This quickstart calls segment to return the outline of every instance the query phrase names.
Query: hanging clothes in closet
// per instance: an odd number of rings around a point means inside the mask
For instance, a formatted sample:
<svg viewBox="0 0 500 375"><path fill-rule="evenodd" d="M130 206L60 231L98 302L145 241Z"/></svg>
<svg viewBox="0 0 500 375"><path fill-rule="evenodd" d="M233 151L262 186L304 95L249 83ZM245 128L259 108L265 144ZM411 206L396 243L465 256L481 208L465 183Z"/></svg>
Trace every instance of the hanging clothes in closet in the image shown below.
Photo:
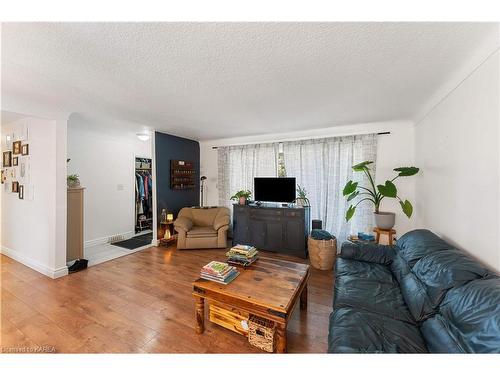
<svg viewBox="0 0 500 375"><path fill-rule="evenodd" d="M152 208L152 177L150 172L142 171L136 173L136 195L137 213L146 215L147 218L151 212Z"/></svg>
<svg viewBox="0 0 500 375"><path fill-rule="evenodd" d="M147 159L142 159L136 158L135 186L136 208L136 233L146 229L152 229L152 211L153 207L152 200L152 188L153 184L151 172L151 160ZM140 167L136 166L139 162Z"/></svg>

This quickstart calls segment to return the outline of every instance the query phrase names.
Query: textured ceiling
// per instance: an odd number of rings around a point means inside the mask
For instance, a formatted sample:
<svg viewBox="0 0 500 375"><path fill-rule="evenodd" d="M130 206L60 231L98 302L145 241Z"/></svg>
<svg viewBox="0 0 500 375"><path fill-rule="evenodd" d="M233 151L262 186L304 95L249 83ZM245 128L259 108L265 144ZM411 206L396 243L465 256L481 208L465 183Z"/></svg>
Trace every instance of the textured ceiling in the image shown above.
<svg viewBox="0 0 500 375"><path fill-rule="evenodd" d="M200 140L206 139L319 128L343 124L414 118L445 79L451 75L494 28L496 24L460 23L23 23L2 24L2 94L7 95L28 95L34 99L58 105L71 112L88 113L101 113L163 131Z"/></svg>

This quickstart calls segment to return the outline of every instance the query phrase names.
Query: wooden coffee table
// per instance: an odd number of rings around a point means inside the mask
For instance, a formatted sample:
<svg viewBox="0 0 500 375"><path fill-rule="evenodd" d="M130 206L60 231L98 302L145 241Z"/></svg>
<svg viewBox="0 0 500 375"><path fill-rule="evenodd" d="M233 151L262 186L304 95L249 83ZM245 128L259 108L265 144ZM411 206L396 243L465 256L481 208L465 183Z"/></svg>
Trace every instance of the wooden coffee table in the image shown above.
<svg viewBox="0 0 500 375"><path fill-rule="evenodd" d="M193 284L193 295L195 299L196 332L200 334L204 332L205 308L205 299L210 302L221 303L273 321L276 325L276 353L285 353L287 349L286 331L288 322L296 303L300 298L300 310L307 310L307 283L309 276L309 265L268 258L261 258L247 269L239 268L240 275L229 284L225 285L202 279L197 279Z"/></svg>

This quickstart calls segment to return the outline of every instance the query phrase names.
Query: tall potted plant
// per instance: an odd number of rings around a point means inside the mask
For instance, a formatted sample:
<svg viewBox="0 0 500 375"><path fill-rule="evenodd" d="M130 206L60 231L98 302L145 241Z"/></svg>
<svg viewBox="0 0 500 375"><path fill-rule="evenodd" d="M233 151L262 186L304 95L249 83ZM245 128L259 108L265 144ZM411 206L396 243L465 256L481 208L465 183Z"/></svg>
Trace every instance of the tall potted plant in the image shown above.
<svg viewBox="0 0 500 375"><path fill-rule="evenodd" d="M251 197L252 193L250 190L241 190L237 192L229 199L234 200L238 200L238 202L240 205L244 205L246 204L248 199Z"/></svg>
<svg viewBox="0 0 500 375"><path fill-rule="evenodd" d="M359 186L358 182L348 181L343 190L343 195L347 197L347 201L350 202L357 198L357 203L350 205L345 216L347 222L354 216L357 207L361 202L368 201L373 202L376 226L381 229L392 229L395 223L395 213L389 212L384 212L380 211L380 206L383 199L386 198L398 199L403 212L409 219L413 212L413 206L407 199L403 201L398 195L398 192L394 182L397 178L415 175L419 172L419 168L415 167L401 167L393 169L398 174L391 180L387 180L384 185L380 184L376 186L370 171L369 165L373 163L372 161L365 161L355 165L351 168L356 172L361 172L365 174L369 181L369 186Z"/></svg>

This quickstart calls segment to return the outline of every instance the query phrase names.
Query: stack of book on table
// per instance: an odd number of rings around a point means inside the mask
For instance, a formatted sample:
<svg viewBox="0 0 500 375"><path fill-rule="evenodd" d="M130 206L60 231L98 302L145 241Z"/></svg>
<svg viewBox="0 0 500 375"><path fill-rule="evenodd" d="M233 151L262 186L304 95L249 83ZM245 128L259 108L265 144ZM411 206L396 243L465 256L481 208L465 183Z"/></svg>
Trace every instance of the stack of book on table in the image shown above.
<svg viewBox="0 0 500 375"><path fill-rule="evenodd" d="M244 245L236 245L229 250L226 254L228 258L228 263L231 264L243 266L245 267L250 265L258 259L258 252L256 248L252 246Z"/></svg>
<svg viewBox="0 0 500 375"><path fill-rule="evenodd" d="M235 267L230 265L226 263L216 261L212 261L201 269L201 278L212 281L227 285L229 283L237 277L239 273Z"/></svg>

